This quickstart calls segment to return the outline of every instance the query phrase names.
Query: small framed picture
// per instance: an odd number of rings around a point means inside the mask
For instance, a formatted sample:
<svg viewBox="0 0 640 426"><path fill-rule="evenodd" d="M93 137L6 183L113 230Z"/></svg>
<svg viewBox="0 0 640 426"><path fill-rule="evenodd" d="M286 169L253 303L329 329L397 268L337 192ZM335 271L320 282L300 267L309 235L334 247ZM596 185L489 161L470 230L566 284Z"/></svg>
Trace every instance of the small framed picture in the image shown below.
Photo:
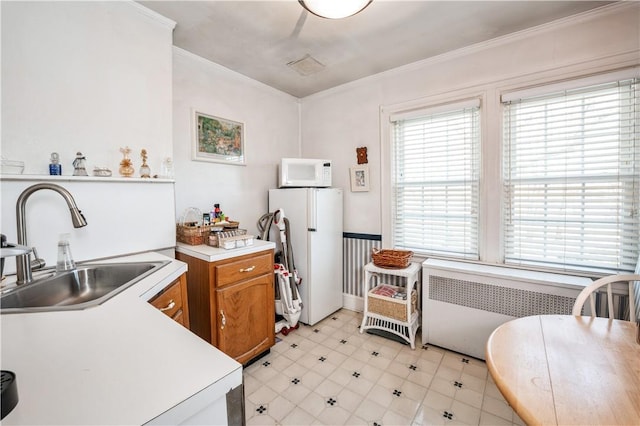
<svg viewBox="0 0 640 426"><path fill-rule="evenodd" d="M192 145L193 151L192 159L198 161L217 162L240 165L245 165L244 125L242 123L210 115L194 110L193 113L193 140Z"/></svg>
<svg viewBox="0 0 640 426"><path fill-rule="evenodd" d="M369 191L370 187L370 183L369 170L368 166L359 165L361 166L355 166L350 168L351 186L351 192L362 192Z"/></svg>

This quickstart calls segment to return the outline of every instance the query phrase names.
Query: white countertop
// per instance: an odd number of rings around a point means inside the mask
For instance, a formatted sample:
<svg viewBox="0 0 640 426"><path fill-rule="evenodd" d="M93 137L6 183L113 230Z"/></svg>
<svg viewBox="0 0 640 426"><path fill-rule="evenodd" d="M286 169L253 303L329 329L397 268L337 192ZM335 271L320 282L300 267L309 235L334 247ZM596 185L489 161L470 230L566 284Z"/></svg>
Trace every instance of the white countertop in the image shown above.
<svg viewBox="0 0 640 426"><path fill-rule="evenodd" d="M176 251L208 262L214 262L238 256L255 253L261 251L271 249L275 249L275 242L254 239L253 245L245 247L227 250L206 245L190 245L183 243L177 243Z"/></svg>
<svg viewBox="0 0 640 426"><path fill-rule="evenodd" d="M100 305L84 310L0 315L1 339L1 369L15 372L19 398L17 406L2 420L3 424L144 424L205 389L210 389L230 374L241 378L242 366L159 311L146 301L186 271L186 264L156 253L146 253L113 259L104 262L168 260L172 262Z"/></svg>

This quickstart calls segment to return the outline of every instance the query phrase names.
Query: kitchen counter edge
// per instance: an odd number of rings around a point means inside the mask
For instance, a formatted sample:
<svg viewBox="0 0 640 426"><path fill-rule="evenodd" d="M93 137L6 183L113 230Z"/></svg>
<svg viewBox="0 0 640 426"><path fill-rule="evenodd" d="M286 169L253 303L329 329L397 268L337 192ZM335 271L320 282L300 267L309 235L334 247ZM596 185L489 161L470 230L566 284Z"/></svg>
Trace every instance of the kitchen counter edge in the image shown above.
<svg viewBox="0 0 640 426"><path fill-rule="evenodd" d="M245 247L232 249L228 250L206 245L190 245L183 243L177 242L176 251L207 262L214 262L231 258L248 254L251 254L270 249L275 249L276 246L274 242L255 239L253 245Z"/></svg>
<svg viewBox="0 0 640 426"><path fill-rule="evenodd" d="M17 406L2 420L2 424L139 424L161 422L163 418L187 417L182 407L198 410L206 406L206 401L194 405L194 395L226 393L229 389L242 383L242 366L150 305L147 301L186 271L186 264L158 253L151 252L109 259L103 263L171 260L167 265L97 307L83 310L0 315L0 324L2 335L1 368L15 373L19 399Z"/></svg>

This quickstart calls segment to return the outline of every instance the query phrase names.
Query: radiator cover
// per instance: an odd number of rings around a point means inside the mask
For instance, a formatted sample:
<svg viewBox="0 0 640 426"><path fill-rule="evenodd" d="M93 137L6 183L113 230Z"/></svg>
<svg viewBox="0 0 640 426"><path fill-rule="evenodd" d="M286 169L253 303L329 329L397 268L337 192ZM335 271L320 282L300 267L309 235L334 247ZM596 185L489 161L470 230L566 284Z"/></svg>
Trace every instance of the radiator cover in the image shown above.
<svg viewBox="0 0 640 426"><path fill-rule="evenodd" d="M423 264L423 297L422 342L439 346L481 359L485 359L485 347L489 336L493 330L503 323L519 317L546 314L570 314L578 293L592 281L588 278L576 277L559 274L532 272L513 268L473 264L461 262L428 259Z"/></svg>
<svg viewBox="0 0 640 426"><path fill-rule="evenodd" d="M437 301L445 302L476 309L510 316L515 318L543 314L570 314L575 301L576 297L561 296L527 290L519 288L504 287L496 285L479 283L433 275L431 275L429 281L429 299Z"/></svg>

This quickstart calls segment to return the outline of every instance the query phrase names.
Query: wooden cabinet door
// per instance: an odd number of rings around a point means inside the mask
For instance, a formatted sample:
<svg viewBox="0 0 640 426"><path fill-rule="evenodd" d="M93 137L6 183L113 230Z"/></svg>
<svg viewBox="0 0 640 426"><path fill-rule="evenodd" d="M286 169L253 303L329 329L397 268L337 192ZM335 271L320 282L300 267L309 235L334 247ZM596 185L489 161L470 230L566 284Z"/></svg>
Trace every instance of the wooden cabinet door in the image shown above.
<svg viewBox="0 0 640 426"><path fill-rule="evenodd" d="M217 326L218 348L239 362L243 364L275 344L274 316L275 317L273 278L273 274L271 273L216 290L217 296Z"/></svg>
<svg viewBox="0 0 640 426"><path fill-rule="evenodd" d="M180 277L170 284L157 295L148 302L156 308L187 328L189 328L189 316L186 274L182 274Z"/></svg>

